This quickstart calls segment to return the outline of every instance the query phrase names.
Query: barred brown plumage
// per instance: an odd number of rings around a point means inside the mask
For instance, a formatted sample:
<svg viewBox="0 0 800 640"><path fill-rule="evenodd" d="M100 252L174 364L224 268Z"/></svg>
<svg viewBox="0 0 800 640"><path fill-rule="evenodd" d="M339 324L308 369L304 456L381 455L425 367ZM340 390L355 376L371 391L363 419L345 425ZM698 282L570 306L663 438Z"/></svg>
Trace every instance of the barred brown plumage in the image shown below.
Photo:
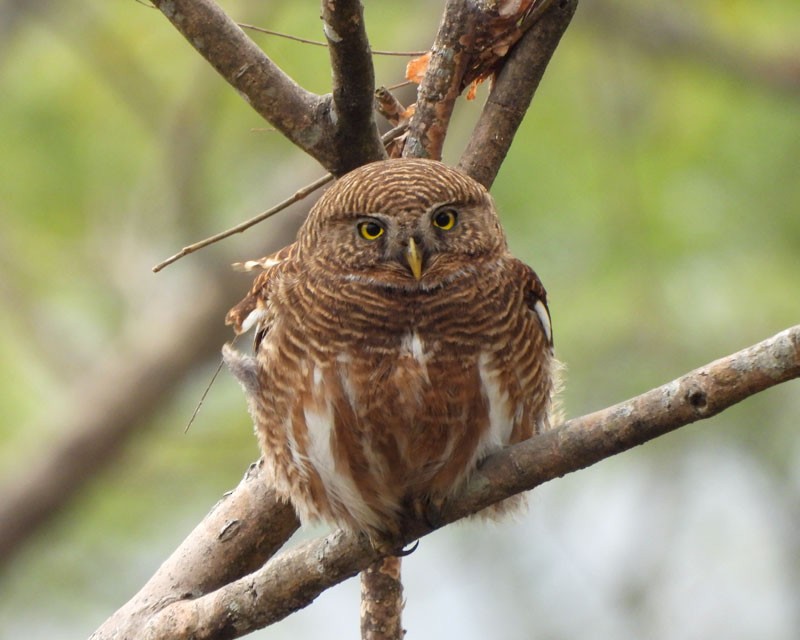
<svg viewBox="0 0 800 640"><path fill-rule="evenodd" d="M366 531L377 547L401 533L404 517L434 517L444 501L460 488L481 459L498 448L521 441L547 427L553 384L552 335L545 291L534 271L510 255L491 197L479 183L440 162L418 159L396 159L366 165L340 178L313 207L294 244L262 260L244 263L245 268L262 269L248 295L225 318L239 335L255 325L254 358L225 347L226 362L245 388L271 482L280 496L292 502L302 521L322 519L347 528Z"/></svg>

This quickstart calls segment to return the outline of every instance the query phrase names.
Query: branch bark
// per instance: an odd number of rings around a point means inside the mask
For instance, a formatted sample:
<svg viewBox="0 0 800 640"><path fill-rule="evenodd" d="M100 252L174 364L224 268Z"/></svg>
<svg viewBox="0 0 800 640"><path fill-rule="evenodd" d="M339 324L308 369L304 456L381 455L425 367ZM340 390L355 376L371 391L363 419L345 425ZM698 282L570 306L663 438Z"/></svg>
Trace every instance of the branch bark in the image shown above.
<svg viewBox="0 0 800 640"><path fill-rule="evenodd" d="M469 515L514 494L531 489L550 480L578 470L695 421L711 417L746 398L778 384L800 377L800 324L734 354L708 364L666 384L627 401L565 423L559 427L493 455L478 470L462 493L444 507L441 526ZM340 531L278 555L257 571L200 598L164 601L162 610L154 615L137 638L155 639L213 639L238 637L273 623L314 600L323 590L365 569L378 558L365 537ZM402 541L410 542L433 531L429 523L409 522ZM96 640L128 637L108 623L92 637ZM241 484L232 495L244 501L237 493L253 491L260 473L256 468L251 482ZM175 567L177 574L194 569L179 562ZM159 602L158 593L153 593L148 601Z"/></svg>
<svg viewBox="0 0 800 640"><path fill-rule="evenodd" d="M409 124L409 131L402 156L441 159L444 140L456 100L462 89L462 79L469 64L471 46L474 41L479 12L469 0L448 0L441 23L431 50L431 58L423 80L419 87L416 108Z"/></svg>
<svg viewBox="0 0 800 640"><path fill-rule="evenodd" d="M553 3L512 49L495 82L484 108L458 164L458 168L472 177L489 189L493 183L553 54L570 22L577 8L578 0L560 0Z"/></svg>
<svg viewBox="0 0 800 640"><path fill-rule="evenodd" d="M198 52L215 68L220 75L243 95L254 109L293 143L318 161L331 173L338 176L359 165L384 156L375 131L356 132L355 116L363 115L363 85L369 85L369 102L371 107L374 79L365 77L341 80L335 89L340 94L336 100L330 95L320 96L302 88L275 64L213 0L153 0L154 4ZM362 23L345 25L345 21L360 13L360 3L351 1L341 4L342 10L329 10L330 24L338 25L342 31L334 57L346 51L360 61L358 73L365 73L372 65L363 63L369 52ZM359 144L345 153L339 145L353 135ZM359 125L367 130L364 120ZM339 117L345 118L337 124Z"/></svg>
<svg viewBox="0 0 800 640"><path fill-rule="evenodd" d="M239 579L261 566L277 551L299 526L294 510L289 504L277 500L261 474L261 463L251 465L237 489L227 494L163 564L142 589L95 632L91 638L138 638L141 630L166 606L189 598L194 599L211 593L229 583Z"/></svg>
<svg viewBox="0 0 800 640"><path fill-rule="evenodd" d="M389 556L375 562L361 572L361 640L402 640L405 632L402 626L403 588L401 577L402 558Z"/></svg>
<svg viewBox="0 0 800 640"><path fill-rule="evenodd" d="M345 173L365 163L386 158L386 153L379 135L373 109L375 82L370 46L364 24L363 8L359 0L338 0L334 2L322 0L322 12L323 28L328 45L333 75L332 95L335 117L331 117L333 144L339 155L338 163L339 173Z"/></svg>

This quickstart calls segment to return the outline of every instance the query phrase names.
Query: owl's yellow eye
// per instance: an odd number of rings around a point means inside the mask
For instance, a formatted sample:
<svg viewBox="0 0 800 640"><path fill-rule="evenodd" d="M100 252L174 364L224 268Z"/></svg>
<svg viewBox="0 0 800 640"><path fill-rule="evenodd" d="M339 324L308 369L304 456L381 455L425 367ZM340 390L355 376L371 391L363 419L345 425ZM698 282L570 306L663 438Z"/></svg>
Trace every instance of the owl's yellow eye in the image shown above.
<svg viewBox="0 0 800 640"><path fill-rule="evenodd" d="M435 213L432 220L433 225L438 228L446 231L451 229L456 225L457 217L457 210L450 208L445 208Z"/></svg>
<svg viewBox="0 0 800 640"><path fill-rule="evenodd" d="M383 235L385 231L383 227L378 223L371 220L359 222L357 227L360 234L363 238L370 241L375 240Z"/></svg>

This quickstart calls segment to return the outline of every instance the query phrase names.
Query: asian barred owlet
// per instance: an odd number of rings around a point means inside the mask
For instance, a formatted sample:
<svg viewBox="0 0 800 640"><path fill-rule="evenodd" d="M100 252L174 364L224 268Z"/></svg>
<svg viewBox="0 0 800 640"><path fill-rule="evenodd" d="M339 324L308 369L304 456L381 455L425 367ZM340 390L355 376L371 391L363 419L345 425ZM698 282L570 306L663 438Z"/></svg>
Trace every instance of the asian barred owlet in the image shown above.
<svg viewBox="0 0 800 640"><path fill-rule="evenodd" d="M504 446L522 441L546 427L552 387L552 335L545 290L534 271L510 255L491 197L478 182L439 162L417 159L395 159L368 164L340 178L314 206L293 244L262 260L245 264L262 270L247 296L225 318L239 334L255 326L254 358L225 347L225 360L246 390L270 479L280 497L291 501L302 521L321 519L346 528L368 532L373 543L398 534L404 517L428 515L463 485L482 458Z"/></svg>

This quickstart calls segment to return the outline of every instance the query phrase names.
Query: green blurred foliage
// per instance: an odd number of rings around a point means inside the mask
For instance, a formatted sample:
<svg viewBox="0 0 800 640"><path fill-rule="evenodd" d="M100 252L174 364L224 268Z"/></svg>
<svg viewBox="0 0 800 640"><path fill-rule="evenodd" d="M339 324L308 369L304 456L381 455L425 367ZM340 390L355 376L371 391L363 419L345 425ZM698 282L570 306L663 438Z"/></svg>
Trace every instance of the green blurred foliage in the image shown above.
<svg viewBox="0 0 800 640"><path fill-rule="evenodd" d="M800 83L797 78L800 6L793 1L702 0L665 5L670 17L698 32L707 51L646 51L633 37L578 14L554 59L493 189L514 252L537 269L549 291L559 356L567 365L565 412L574 416L621 400L800 322ZM122 357L116 347L157 300L166 319L174 315L168 303L199 266L218 270L269 240L273 227L263 226L154 275L150 267L182 246L259 212L320 174L318 167L276 134L192 50L157 11L131 0L112 4L1 2L0 53L0 286L0 407L0 483L24 477L28 464L62 434L59 419L75 403L93 401L76 395L76 380L100 363ZM754 637L787 640L800 636L800 389L792 382L698 425L536 491L530 516L513 525L457 527L431 537L407 562L407 626L415 637L591 638ZM171 400L107 469L9 564L0 578L0 637L59 638L85 636L131 595L258 454L240 392L229 378L221 378L188 435L182 430L216 364L210 360L176 385ZM442 3L365 3L371 42L375 49L425 50L434 35ZM334 622L356 637L358 598L352 583L326 594L315 605L260 637L330 637ZM316 40L322 37L316 2L224 2L235 19ZM253 33L268 54L307 89L325 93L330 80L326 50ZM794 85L781 88L713 55L716 46L795 68ZM483 86L475 103L460 102L445 156L455 162L488 90ZM378 83L401 82L405 58L376 58ZM625 2L614 5L638 11L650 3ZM246 285L229 293L233 304Z"/></svg>

